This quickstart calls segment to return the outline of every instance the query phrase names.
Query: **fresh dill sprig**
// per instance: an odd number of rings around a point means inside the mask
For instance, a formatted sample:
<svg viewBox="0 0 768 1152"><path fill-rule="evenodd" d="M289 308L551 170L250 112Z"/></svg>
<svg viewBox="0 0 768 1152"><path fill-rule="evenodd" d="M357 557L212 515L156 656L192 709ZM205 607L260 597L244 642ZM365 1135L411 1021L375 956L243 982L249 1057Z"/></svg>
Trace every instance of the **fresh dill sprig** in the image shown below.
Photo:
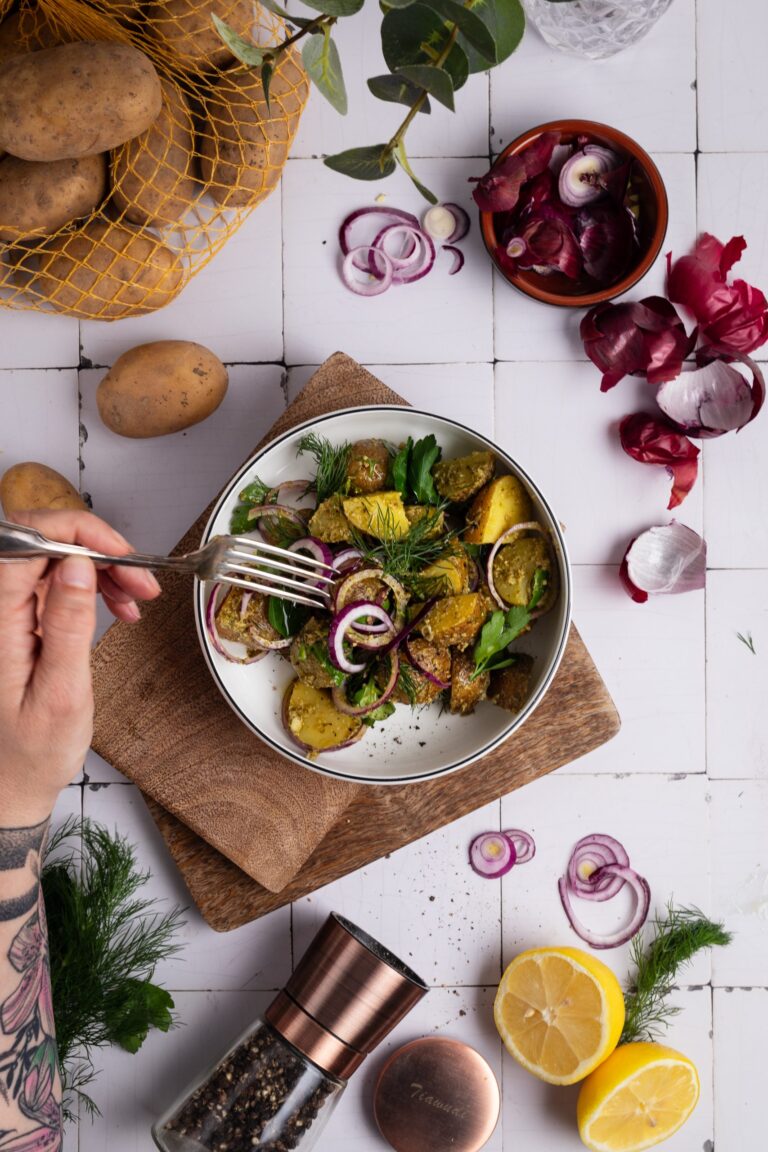
<svg viewBox="0 0 768 1152"><path fill-rule="evenodd" d="M751 632L744 634L737 632L736 635L738 640L744 644L752 654L756 655L756 650Z"/></svg>
<svg viewBox="0 0 768 1152"><path fill-rule="evenodd" d="M721 923L711 921L696 908L676 908L670 902L664 916L654 919L654 938L647 947L642 932L632 940L631 953L636 970L634 981L624 996L626 1015L624 1028L619 1043L628 1043L640 1040L655 1040L668 1026L670 1018L677 1014L678 1009L667 1003L678 973L699 951L716 946L727 946L733 938Z"/></svg>
<svg viewBox="0 0 768 1152"><path fill-rule="evenodd" d="M409 704L412 709L416 707L418 702L418 688L414 677L412 668L405 661L401 660L399 668L396 686L399 689L406 695Z"/></svg>
<svg viewBox="0 0 768 1152"><path fill-rule="evenodd" d="M299 442L296 455L308 453L314 457L316 464L316 475L312 487L316 493L318 506L336 492L346 491L348 483L347 471L352 445L346 441L340 445L334 445L327 439L314 433L306 433Z"/></svg>
<svg viewBox="0 0 768 1152"><path fill-rule="evenodd" d="M70 818L51 836L41 877L48 922L51 979L60 1069L65 1092L64 1113L70 1115L77 1097L90 1113L99 1110L83 1090L96 1076L92 1060L94 1050L115 1043L130 1052L137 1052L151 1027L166 1031L174 1024L173 1001L167 990L150 982L157 964L181 949L174 937L183 924L179 907L160 914L154 899L136 895L150 875L137 869L134 849L126 840L93 821Z"/></svg>
<svg viewBox="0 0 768 1152"><path fill-rule="evenodd" d="M423 582L422 571L445 553L447 547L456 536L456 531L435 532L443 522L445 505L441 505L428 511L411 525L406 535L397 536L392 510L380 511L375 526L378 538L374 540L353 528L352 533L352 542L361 552L365 561L379 566L405 586L407 590L421 594Z"/></svg>

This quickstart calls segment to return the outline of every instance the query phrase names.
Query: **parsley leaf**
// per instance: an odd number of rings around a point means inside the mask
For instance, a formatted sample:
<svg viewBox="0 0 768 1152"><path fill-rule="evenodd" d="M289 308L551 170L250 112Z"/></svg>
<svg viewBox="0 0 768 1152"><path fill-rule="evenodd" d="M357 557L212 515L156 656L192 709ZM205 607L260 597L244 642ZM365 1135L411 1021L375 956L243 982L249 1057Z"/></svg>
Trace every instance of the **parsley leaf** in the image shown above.
<svg viewBox="0 0 768 1152"><path fill-rule="evenodd" d="M267 606L267 614L270 625L284 638L295 636L299 632L309 615L309 611L305 606L273 596L269 596Z"/></svg>
<svg viewBox="0 0 768 1152"><path fill-rule="evenodd" d="M513 605L506 612L500 609L493 612L483 626L473 651L475 669L470 679L475 679L484 672L504 668L513 665L517 658L516 654L506 652L508 645L520 635L530 625L532 612L543 596L547 582L547 573L542 569L537 569L534 574L532 594L527 606Z"/></svg>
<svg viewBox="0 0 768 1152"><path fill-rule="evenodd" d="M261 481L258 477L254 477L253 481L240 492L238 498L240 503L235 507L231 516L230 527L230 533L234 535L240 535L252 532L255 523L248 518L249 511L253 508L267 503L269 495L272 489ZM274 495L270 502L274 504Z"/></svg>
<svg viewBox="0 0 768 1152"><path fill-rule="evenodd" d="M408 490L407 485L408 461L413 449L413 439L409 436L406 443L402 447L395 455L392 461L392 478L394 488L400 493L404 500L407 500Z"/></svg>
<svg viewBox="0 0 768 1152"><path fill-rule="evenodd" d="M437 445L435 435L431 434L415 442L410 436L394 457L392 463L392 478L394 488L399 491L405 502L420 505L438 505L440 501L432 476L432 469L441 457L442 449Z"/></svg>
<svg viewBox="0 0 768 1152"><path fill-rule="evenodd" d="M351 692L350 700L356 707L365 706L373 703L381 696L381 690L372 678L359 685ZM362 718L364 724L372 727L377 721L381 721L392 715L395 710L395 705L390 702L385 702Z"/></svg>

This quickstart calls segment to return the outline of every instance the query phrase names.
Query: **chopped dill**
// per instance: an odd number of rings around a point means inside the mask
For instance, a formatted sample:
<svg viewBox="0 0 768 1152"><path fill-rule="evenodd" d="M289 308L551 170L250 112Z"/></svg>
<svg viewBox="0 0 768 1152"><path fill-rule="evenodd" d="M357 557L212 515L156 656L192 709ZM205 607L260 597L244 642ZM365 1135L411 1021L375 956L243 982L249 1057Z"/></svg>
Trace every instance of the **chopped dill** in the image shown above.
<svg viewBox="0 0 768 1152"><path fill-rule="evenodd" d="M407 697L409 705L412 709L416 707L418 703L418 689L411 666L401 659L396 686Z"/></svg>
<svg viewBox="0 0 768 1152"><path fill-rule="evenodd" d="M347 471L352 445L347 442L337 446L332 444L327 438L311 433L306 433L299 442L296 455L307 453L314 457L316 464L316 476L311 488L316 492L318 506L335 493L341 491L346 492L348 483Z"/></svg>
<svg viewBox="0 0 768 1152"><path fill-rule="evenodd" d="M736 635L738 640L754 655L757 655L756 650L751 632L744 634L737 632Z"/></svg>
<svg viewBox="0 0 768 1152"><path fill-rule="evenodd" d="M447 546L456 536L456 531L448 531L435 535L435 529L442 524L445 506L440 506L427 512L412 524L408 533L402 536L395 535L395 521L390 509L379 513L375 526L377 534L382 539L372 539L355 528L352 529L352 541L355 547L359 548L366 562L375 564L402 583L406 590L421 594L423 590L422 570L444 554Z"/></svg>
<svg viewBox="0 0 768 1152"><path fill-rule="evenodd" d="M729 945L732 938L721 923L711 921L696 908L675 908L670 902L663 917L657 917L653 922L654 938L647 947L643 934L639 932L632 941L631 954L636 970L634 981L624 996L626 1012L625 1024L619 1043L627 1043L639 1040L655 1040L668 1026L670 1018L677 1014L678 1009L667 1002L680 969L687 965L698 952L706 948Z"/></svg>

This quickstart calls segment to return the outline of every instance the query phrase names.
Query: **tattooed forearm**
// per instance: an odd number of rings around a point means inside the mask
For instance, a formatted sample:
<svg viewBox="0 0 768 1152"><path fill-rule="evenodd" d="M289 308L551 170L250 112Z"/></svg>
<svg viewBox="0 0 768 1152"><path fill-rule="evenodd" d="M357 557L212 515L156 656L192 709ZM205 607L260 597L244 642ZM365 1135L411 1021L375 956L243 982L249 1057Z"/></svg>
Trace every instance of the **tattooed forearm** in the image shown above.
<svg viewBox="0 0 768 1152"><path fill-rule="evenodd" d="M0 829L0 1152L61 1152L61 1083L58 1068L48 956L48 945L45 912L39 878L47 821L30 828Z"/></svg>

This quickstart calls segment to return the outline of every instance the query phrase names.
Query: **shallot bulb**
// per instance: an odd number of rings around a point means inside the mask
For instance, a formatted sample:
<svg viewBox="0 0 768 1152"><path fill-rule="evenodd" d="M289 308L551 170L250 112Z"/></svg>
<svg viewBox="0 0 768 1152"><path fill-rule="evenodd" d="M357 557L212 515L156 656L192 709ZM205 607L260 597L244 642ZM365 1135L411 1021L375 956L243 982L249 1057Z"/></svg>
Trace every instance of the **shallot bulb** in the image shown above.
<svg viewBox="0 0 768 1152"><path fill-rule="evenodd" d="M598 199L605 193L599 178L618 166L619 158L614 152L599 145L587 144L581 150L577 151L565 162L560 170L558 180L558 191L562 202L572 207L581 207Z"/></svg>

